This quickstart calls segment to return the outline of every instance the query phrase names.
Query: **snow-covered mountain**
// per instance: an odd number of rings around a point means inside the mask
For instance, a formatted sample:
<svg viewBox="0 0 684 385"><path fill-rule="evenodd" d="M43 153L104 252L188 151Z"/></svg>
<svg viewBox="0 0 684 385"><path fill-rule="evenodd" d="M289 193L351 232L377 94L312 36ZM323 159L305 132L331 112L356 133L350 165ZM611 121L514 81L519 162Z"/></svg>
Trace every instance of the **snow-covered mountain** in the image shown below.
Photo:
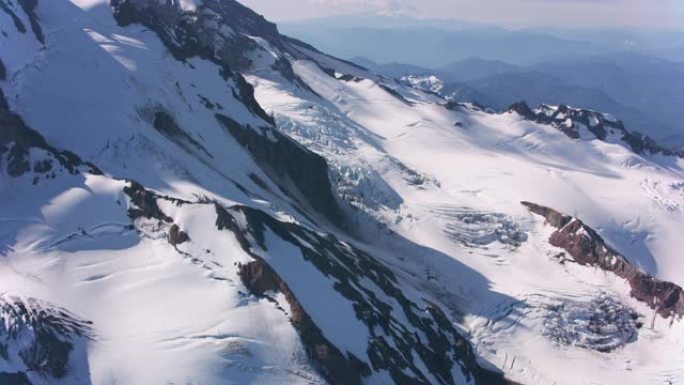
<svg viewBox="0 0 684 385"><path fill-rule="evenodd" d="M566 107L516 105L503 114L484 111L472 105L453 103L325 54L306 44L280 34L275 26L233 0L0 0L0 384L19 384L573 384L684 383L684 307L681 227L684 221L684 160L665 146L626 131L615 117Z"/></svg>

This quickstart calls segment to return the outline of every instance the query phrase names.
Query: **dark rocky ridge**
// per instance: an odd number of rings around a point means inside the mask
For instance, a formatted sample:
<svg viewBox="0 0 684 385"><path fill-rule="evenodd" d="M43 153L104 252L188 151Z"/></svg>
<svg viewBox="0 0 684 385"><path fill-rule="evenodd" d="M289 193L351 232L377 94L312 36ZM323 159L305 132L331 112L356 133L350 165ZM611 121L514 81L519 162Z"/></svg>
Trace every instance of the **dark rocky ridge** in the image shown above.
<svg viewBox="0 0 684 385"><path fill-rule="evenodd" d="M153 30L176 58L183 61L191 57L200 57L211 61L219 65L223 76L234 80L238 89L238 96L252 112L271 124L275 124L272 118L264 112L254 98L252 86L245 81L240 72L249 69L252 64L249 54L262 49L253 37L261 38L277 50L279 54L271 68L296 85L312 93L316 94L309 86L294 73L290 58L309 58L302 48L324 56L330 57L307 44L280 34L276 25L234 0L204 0L193 10L183 10L177 0L162 2L155 0L110 0L115 19L122 26L139 23ZM363 69L356 64L339 59L335 59L355 67Z"/></svg>
<svg viewBox="0 0 684 385"><path fill-rule="evenodd" d="M274 291L282 293L290 306L290 320L298 332L303 343L307 350L307 354L322 375L333 384L362 385L362 376L370 374L370 369L356 357L352 355L346 356L336 347L325 338L322 332L304 309L288 286L272 268L260 257L252 252L247 232L240 228L235 217L220 205L216 204L217 219L216 225L219 230L228 230L234 233L243 249L254 258L254 261L239 266L239 274L245 286L255 295L264 297L267 291Z"/></svg>
<svg viewBox="0 0 684 385"><path fill-rule="evenodd" d="M7 78L7 71L5 66L1 59L0 60L0 80L6 80Z"/></svg>
<svg viewBox="0 0 684 385"><path fill-rule="evenodd" d="M632 264L623 256L608 245L597 232L578 219L558 212L550 208L527 202L522 202L530 211L545 218L547 223L557 229L548 240L551 245L564 249L573 257L574 261L582 265L598 267L605 271L611 272L624 279L630 284L632 297L647 304L664 318L675 316L680 317L684 316L684 291L676 284L655 279Z"/></svg>
<svg viewBox="0 0 684 385"><path fill-rule="evenodd" d="M637 132L631 132L626 129L621 121L610 118L605 114L585 109L577 109L562 105L555 108L545 105L533 111L525 102L519 102L510 106L507 111L517 113L528 120L543 124L551 125L557 128L567 136L573 139L579 139L581 130L585 128L599 140L605 141L612 135L616 136L637 154L659 154L667 156L676 156L684 159L684 151L678 151L666 148L648 136Z"/></svg>
<svg viewBox="0 0 684 385"><path fill-rule="evenodd" d="M140 23L155 31L176 58L182 60L195 56L211 60L222 66L227 73L246 69L252 64L247 54L259 46L250 36L260 37L276 48L284 52L294 53L285 43L276 26L248 8L233 0L204 0L195 10L183 10L178 1L173 0L164 2L153 0L110 0L116 20L123 26L135 23ZM286 78L293 73L289 61L285 60L276 64L275 69L281 71Z"/></svg>
<svg viewBox="0 0 684 385"><path fill-rule="evenodd" d="M273 120L255 100L253 89L237 71L248 68L252 63L246 54L259 47L248 35L262 37L276 46L282 46L277 29L274 24L270 23L249 9L232 0L219 1L208 0L195 11L184 11L176 1L159 2L155 0L110 0L114 15L119 25L124 26L136 23L142 24L156 33L172 55L178 60L185 61L189 58L196 57L211 61L218 65L224 79L232 79L239 91L233 94L244 103L246 107L256 115L274 125ZM293 71L287 61L279 66L285 73Z"/></svg>
<svg viewBox="0 0 684 385"><path fill-rule="evenodd" d="M40 43L45 44L44 35L37 16L35 13L35 10L38 4L38 0L17 0L28 17L31 27L33 33L36 38Z"/></svg>
<svg viewBox="0 0 684 385"><path fill-rule="evenodd" d="M49 145L39 133L26 125L20 116L10 111L9 106L1 89L0 90L0 167L2 167L2 156L7 153L7 164L6 169L8 174L13 177L18 177L30 172L43 175L48 174L53 177L55 172L65 170L69 173L75 175L82 171L86 171L97 174L102 173L94 165L84 162L74 153L67 151L60 151ZM32 159L30 153L31 148L44 150L48 155L42 159Z"/></svg>
<svg viewBox="0 0 684 385"><path fill-rule="evenodd" d="M38 0L16 0L28 18L33 33L36 39L43 44L45 43L44 35L37 16L35 10L38 4ZM21 33L27 33L27 28L12 8L15 4L10 0L0 0L0 10L6 13L12 19L16 29Z"/></svg>
<svg viewBox="0 0 684 385"><path fill-rule="evenodd" d="M312 360L320 366L327 379L334 384L355 384L373 371L387 370L396 384L430 384L431 381L415 362L414 357L420 357L439 384L455 384L451 369L459 366L464 375L479 384L500 384L509 383L499 374L485 370L477 364L474 352L468 342L459 334L439 307L429 302L424 309L404 296L393 273L363 252L340 242L332 236L309 231L296 224L281 222L260 211L244 207L233 207L230 212L217 206L219 229L233 228L245 250L255 258L255 262L242 266L240 272L247 287L260 296L267 290L278 290L285 294L293 309L292 322L299 332ZM255 242L260 248L265 249L266 229L300 249L303 258L336 283L334 288L342 296L353 303L357 318L365 324L371 337L367 347L370 363L364 363L348 353L346 361L341 361L336 349L324 342L317 329L287 286L265 261L250 252ZM361 280L366 280L399 305L409 324L405 324L392 316L392 305L381 301L373 292L371 286L364 287ZM243 217L247 224L246 229L235 230L235 215ZM411 331L411 326L421 331L428 338L424 341Z"/></svg>
<svg viewBox="0 0 684 385"><path fill-rule="evenodd" d="M405 297L394 274L366 253L338 240L332 236L306 229L295 223L282 222L259 210L241 206L225 208L216 203L204 201L192 203L156 194L131 181L124 192L131 197L136 208L128 213L137 216L150 216L166 223L173 223L172 219L160 210L157 201L161 199L178 204L212 204L217 212L216 225L219 230L231 231L243 250L255 260L237 268L244 285L256 296L266 296L271 290L283 293L290 306L292 324L298 332L312 363L331 384L361 384L372 372L387 371L396 384L432 384L422 366L413 361L419 356L438 384L456 384L450 372L454 368L459 368L465 376L478 384L511 384L499 373L484 369L478 364L472 347L454 328L451 322L437 305L427 302L422 306ZM371 337L367 343L369 363L342 351L329 341L288 285L271 265L253 251L257 249L267 250L272 257L278 259L277 250L266 249L265 240L271 233L301 250L301 258L311 264L334 283L334 289L353 305L356 317L366 326ZM384 303L378 292L393 300ZM403 315L396 318L392 313L398 311Z"/></svg>
<svg viewBox="0 0 684 385"><path fill-rule="evenodd" d="M245 126L222 114L215 114L216 118L232 137L249 151L256 161L286 192L293 188L297 189L313 208L323 214L334 223L340 223L342 215L333 193L328 174L328 165L324 158L306 149L274 128L267 126L256 128Z"/></svg>
<svg viewBox="0 0 684 385"><path fill-rule="evenodd" d="M194 11L185 11L177 1L160 2L155 0L111 0L110 4L114 12L115 19L122 26L138 23L148 27L157 34L175 58L179 60L185 60L191 57L196 56L214 61L221 64L228 73L233 69L246 68L251 62L243 54L256 47L256 43L242 34L223 34L220 28L224 25L231 29L233 25L223 21L223 17L213 12L203 12L204 7ZM229 5L239 4L232 1L225 1Z"/></svg>
<svg viewBox="0 0 684 385"><path fill-rule="evenodd" d="M0 9L8 15L12 19L16 29L21 33L26 33L27 29L21 20L13 10L10 6L12 3L7 0L0 0Z"/></svg>
<svg viewBox="0 0 684 385"><path fill-rule="evenodd" d="M24 299L13 297L0 297L0 319L6 319L10 322L0 323L0 359L8 360L19 359L29 372L34 372L43 377L58 379L65 377L68 373L70 356L74 348L75 341L79 339L86 340L91 338L91 323L80 319L66 310L52 306L32 298ZM28 379L21 372L13 375L9 373L0 373L0 379L7 378L19 384ZM10 345L19 347L18 357L12 357L9 349Z"/></svg>
<svg viewBox="0 0 684 385"><path fill-rule="evenodd" d="M189 204L190 202L173 198L167 196L161 197L147 190L139 183L135 181L129 180L127 185L123 188L123 192L131 199L132 206L128 208L127 214L132 221L142 218L149 219L155 219L163 224L170 224L167 236L167 240L171 245L175 247L186 242L190 241L189 235L173 222L173 219L164 213L159 207L157 203L157 199L163 199L178 205Z"/></svg>
<svg viewBox="0 0 684 385"><path fill-rule="evenodd" d="M246 34L264 38L272 45L282 50L288 49L274 24L268 22L249 9L232 0L223 1L207 0L195 11L183 11L177 2L171 1L164 3L148 0L110 0L115 17L120 26L138 22L154 31L177 60L184 60L191 57L199 57L216 63L221 69L222 75L234 82L233 96L240 101L256 116L265 121L260 133L248 127L244 128L226 115L216 114L217 119L241 144L247 148L260 165L287 192L298 190L313 208L317 209L333 222L340 224L342 216L329 181L327 164L323 158L305 149L270 126L275 126L275 121L262 108L255 99L253 87L239 74L231 71L247 68L250 64L245 54L258 46ZM211 157L201 145L178 126L169 113L159 110L154 117L154 127L161 133L185 147L191 146L202 151ZM281 59L275 63L285 77L297 80L288 60ZM222 25L235 32L226 37L222 31ZM276 138L275 143L263 135Z"/></svg>
<svg viewBox="0 0 684 385"><path fill-rule="evenodd" d="M352 357L346 357L332 344L324 337L321 331L313 322L287 285L267 263L257 255L252 252L250 242L248 238L249 231L241 228L234 216L218 204L214 204L217 214L216 225L218 229L231 231L236 237L243 250L253 257L255 261L239 266L239 274L245 285L254 295L263 296L268 291L277 291L284 294L291 308L291 321L298 331L304 343L309 349L308 354L321 373L335 384L361 385L361 373L368 373L369 369L362 364L359 360ZM190 240L186 233L180 230L179 226L173 223L173 219L164 213L159 207L157 200L166 200L179 205L192 203L165 196L160 196L144 188L139 182L129 181L128 185L124 187L124 193L130 197L133 205L128 210L129 217L133 220L140 218L155 219L163 223L171 224L167 239L172 246L176 246Z"/></svg>
<svg viewBox="0 0 684 385"><path fill-rule="evenodd" d="M128 216L134 220L139 218L156 219L163 222L172 223L174 220L162 212L157 203L157 196L153 193L147 190L139 183L135 181L129 181L129 184L122 189L124 193L129 196L134 206L128 209Z"/></svg>
<svg viewBox="0 0 684 385"><path fill-rule="evenodd" d="M362 375L368 375L371 369L357 358L351 355L347 357L324 337L323 333L315 324L298 301L286 283L261 259L239 266L239 274L245 286L254 294L258 296L264 296L267 291L279 292L285 295L286 300L290 306L290 320L299 333L304 345L308 348L307 353L323 376L333 384L362 385Z"/></svg>
<svg viewBox="0 0 684 385"><path fill-rule="evenodd" d="M24 372L18 372L12 373L0 372L0 384L7 385L32 385L28 378Z"/></svg>

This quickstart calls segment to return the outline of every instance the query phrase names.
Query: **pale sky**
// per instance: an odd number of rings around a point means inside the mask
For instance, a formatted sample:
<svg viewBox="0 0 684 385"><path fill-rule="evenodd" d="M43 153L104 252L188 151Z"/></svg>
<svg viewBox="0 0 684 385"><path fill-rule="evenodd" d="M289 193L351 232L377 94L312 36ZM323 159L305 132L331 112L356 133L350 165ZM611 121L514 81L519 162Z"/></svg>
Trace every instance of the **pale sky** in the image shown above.
<svg viewBox="0 0 684 385"><path fill-rule="evenodd" d="M421 18L458 19L468 21L490 23L515 27L542 26L577 27L623 27L627 26L669 29L684 29L684 0L238 0L273 21L282 21L315 18L339 14L376 13L404 14Z"/></svg>

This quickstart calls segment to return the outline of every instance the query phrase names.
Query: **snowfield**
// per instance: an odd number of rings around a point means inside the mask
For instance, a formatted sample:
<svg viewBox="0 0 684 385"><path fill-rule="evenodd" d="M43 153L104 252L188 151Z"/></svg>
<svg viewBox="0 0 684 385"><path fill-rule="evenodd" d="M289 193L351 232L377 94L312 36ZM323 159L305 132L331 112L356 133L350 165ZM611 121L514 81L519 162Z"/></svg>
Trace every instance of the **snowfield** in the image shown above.
<svg viewBox="0 0 684 385"><path fill-rule="evenodd" d="M0 65L7 70L0 83L0 383L61 384L463 384L684 384L684 328L680 314L663 315L662 308L684 301L680 288L665 303L637 301L628 281L607 270L579 262L568 248L552 246L553 222L529 211L521 202L533 202L583 221L629 262L656 279L683 286L684 160L674 154L636 152L613 130L601 141L594 132L599 119L582 126L568 116L545 125L513 110L497 113L451 102L411 86L439 86L430 78L404 83L382 77L278 34L275 27L233 1L79 0L40 0L35 8L14 0L0 0ZM561 107L543 106L537 113L557 117Z"/></svg>
<svg viewBox="0 0 684 385"><path fill-rule="evenodd" d="M478 292L472 289L473 282L448 275L441 261L410 253L387 241L388 261L412 272L417 285L429 279L430 290L453 304L453 314L465 314L466 323L481 354L502 369L514 380L527 384L611 384L680 383L684 370L681 358L683 331L679 321L655 317L653 311L628 297L629 287L604 273L557 262L553 257L559 252L545 242L549 234L542 221L530 215L519 202L527 199L582 218L636 265L659 278L683 284L679 231L684 215L677 207L682 202L676 187L681 181L683 160L672 157L637 155L622 143L607 143L588 136L575 141L553 127L529 122L516 113L491 114L461 106L449 111L431 95L417 95L390 80L379 80L368 74L365 80L341 81L324 73L315 63L306 60L295 63L295 71L323 100L273 77L265 68L255 70L248 78L255 86L258 101L276 118L280 128L327 158L335 175L363 175L376 180L369 183L362 178L350 189L349 178L340 178L335 187L368 219L409 240L457 260L487 278L490 291ZM618 338L618 348L608 353L587 349L582 340L561 344L544 336L550 308L566 303L597 301L606 292L640 314L638 337ZM360 235L374 248L378 242L377 230ZM427 181L416 184L406 177L406 169ZM382 82L399 90L402 99L382 89ZM510 240L517 237L521 246L512 248Z"/></svg>

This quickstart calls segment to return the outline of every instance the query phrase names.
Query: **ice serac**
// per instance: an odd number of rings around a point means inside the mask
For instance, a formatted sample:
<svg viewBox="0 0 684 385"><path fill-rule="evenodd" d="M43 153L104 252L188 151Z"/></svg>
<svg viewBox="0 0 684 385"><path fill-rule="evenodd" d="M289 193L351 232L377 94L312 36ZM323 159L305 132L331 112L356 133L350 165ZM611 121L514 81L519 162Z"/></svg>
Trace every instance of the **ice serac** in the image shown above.
<svg viewBox="0 0 684 385"><path fill-rule="evenodd" d="M634 298L647 304L665 318L676 316L680 317L684 316L684 292L681 287L675 284L655 279L632 264L623 256L608 245L600 235L577 218L560 213L550 208L527 202L522 202L530 211L545 218L548 224L557 229L549 238L549 244L564 249L572 256L573 260L581 265L594 266L606 271L611 272L627 281L631 288L631 294Z"/></svg>

